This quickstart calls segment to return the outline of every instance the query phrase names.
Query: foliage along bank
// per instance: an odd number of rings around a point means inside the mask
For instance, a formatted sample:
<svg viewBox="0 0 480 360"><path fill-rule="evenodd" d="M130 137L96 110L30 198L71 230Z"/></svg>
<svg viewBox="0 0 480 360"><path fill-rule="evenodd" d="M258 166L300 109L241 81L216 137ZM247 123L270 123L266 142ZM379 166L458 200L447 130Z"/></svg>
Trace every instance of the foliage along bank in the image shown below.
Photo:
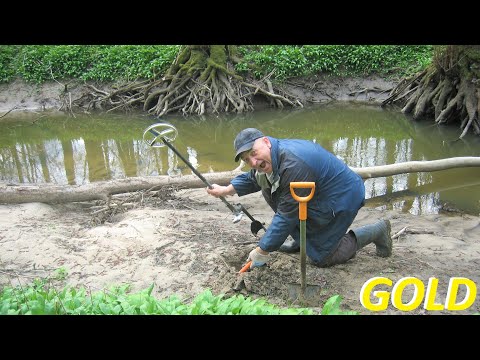
<svg viewBox="0 0 480 360"><path fill-rule="evenodd" d="M102 81L132 81L136 79L152 79L162 76L176 58L182 46L178 45L1 45L0 50L0 82L7 83L17 78L21 78L28 82L40 84L47 81L72 79ZM289 77L304 76L320 73L344 76L364 76L375 74L386 76L403 77L413 74L423 69L431 63L433 54L433 46L429 45L271 45L243 45L235 47L240 60L236 65L236 71L240 74L251 73L259 79L271 73L271 78L281 82Z"/></svg>

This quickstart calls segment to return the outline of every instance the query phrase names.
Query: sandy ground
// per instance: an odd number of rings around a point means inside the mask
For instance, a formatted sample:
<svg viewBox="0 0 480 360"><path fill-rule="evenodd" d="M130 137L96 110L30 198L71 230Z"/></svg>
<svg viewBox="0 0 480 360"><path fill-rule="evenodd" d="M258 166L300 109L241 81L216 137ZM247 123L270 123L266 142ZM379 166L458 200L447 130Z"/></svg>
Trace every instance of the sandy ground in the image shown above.
<svg viewBox="0 0 480 360"><path fill-rule="evenodd" d="M323 270L307 264L307 284L318 291L302 303L296 296L300 281L300 264L298 254L273 253L269 265L240 275L238 271L244 263L250 250L255 247L258 240L250 231L250 221L245 215L239 223L234 224L232 214L221 201L208 195L204 189L166 189L155 194L150 200L124 211L112 210L102 211L102 202L55 204L32 203L12 205L0 205L0 286L30 283L35 277L51 276L58 267L67 270L66 285L84 286L93 291L104 289L112 285L131 284L131 291L138 291L154 284L153 294L159 299L175 294L188 301L206 289L210 289L216 294L234 295L238 293L253 297L261 297L281 306L309 306L318 311L332 295L342 296L341 310L355 310L361 314L475 314L480 312L480 303L475 293L473 304L464 310L456 311L444 308L450 279L459 277L471 280L475 287L459 285L456 303L469 298L465 291L471 289L470 298L480 281L480 218L472 215L446 214L423 216L366 207L362 209L352 227L365 225L379 219L390 219L394 236L393 255L387 259L375 256L375 248L372 243L358 252L356 257L345 264ZM418 299L418 305L408 313L389 301L387 310L373 312L361 304L359 297L363 285L375 276L391 279L393 284L404 284L402 305ZM254 217L268 225L274 215L259 193L240 198L236 196L227 198L233 203L241 202ZM413 296L414 285L399 280L409 277L416 278L427 290L430 277L438 279L438 287L433 293L440 310L425 310L423 298ZM393 292L393 287L384 285L373 289ZM370 295L371 303L378 303L378 298Z"/></svg>

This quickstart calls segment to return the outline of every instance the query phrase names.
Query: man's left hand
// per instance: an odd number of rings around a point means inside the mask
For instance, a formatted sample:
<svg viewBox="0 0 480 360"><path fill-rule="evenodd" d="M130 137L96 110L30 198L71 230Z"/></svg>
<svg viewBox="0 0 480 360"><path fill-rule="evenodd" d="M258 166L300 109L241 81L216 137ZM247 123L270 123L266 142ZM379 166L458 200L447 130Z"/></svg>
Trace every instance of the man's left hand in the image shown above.
<svg viewBox="0 0 480 360"><path fill-rule="evenodd" d="M248 258L247 257L247 262L251 260L252 262L250 266L250 270L251 269L255 267L259 267L264 265L270 260L270 256L269 253L263 254L263 250L262 250L258 247L257 247L250 252Z"/></svg>

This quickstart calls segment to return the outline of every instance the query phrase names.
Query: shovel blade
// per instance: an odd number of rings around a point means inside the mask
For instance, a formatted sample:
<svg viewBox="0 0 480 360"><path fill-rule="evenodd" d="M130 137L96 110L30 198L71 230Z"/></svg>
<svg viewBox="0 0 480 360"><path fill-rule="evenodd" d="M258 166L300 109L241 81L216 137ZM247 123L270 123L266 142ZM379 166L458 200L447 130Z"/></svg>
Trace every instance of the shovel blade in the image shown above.
<svg viewBox="0 0 480 360"><path fill-rule="evenodd" d="M260 221L256 220L251 222L251 232L256 236L259 230L261 230L263 227L263 225Z"/></svg>
<svg viewBox="0 0 480 360"><path fill-rule="evenodd" d="M318 305L321 300L321 291L322 287L319 285L307 284L305 288L305 292L303 294L301 284L291 283L287 284L288 294L290 300L294 302L298 301L300 304L309 305Z"/></svg>

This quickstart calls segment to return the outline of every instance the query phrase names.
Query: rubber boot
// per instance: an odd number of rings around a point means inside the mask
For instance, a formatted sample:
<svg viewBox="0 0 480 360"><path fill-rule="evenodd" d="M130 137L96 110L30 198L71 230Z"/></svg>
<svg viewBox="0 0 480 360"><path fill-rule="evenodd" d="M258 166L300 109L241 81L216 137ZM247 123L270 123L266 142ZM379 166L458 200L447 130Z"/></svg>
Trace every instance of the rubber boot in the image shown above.
<svg viewBox="0 0 480 360"><path fill-rule="evenodd" d="M391 226L389 220L382 220L373 224L367 225L351 231L354 233L357 240L357 250L358 250L369 244L373 242L376 246L376 255L380 257L387 257L391 256L392 252Z"/></svg>
<svg viewBox="0 0 480 360"><path fill-rule="evenodd" d="M300 243L295 241L291 236L288 236L284 243L281 246L278 250L278 251L286 253L296 253L300 251Z"/></svg>

